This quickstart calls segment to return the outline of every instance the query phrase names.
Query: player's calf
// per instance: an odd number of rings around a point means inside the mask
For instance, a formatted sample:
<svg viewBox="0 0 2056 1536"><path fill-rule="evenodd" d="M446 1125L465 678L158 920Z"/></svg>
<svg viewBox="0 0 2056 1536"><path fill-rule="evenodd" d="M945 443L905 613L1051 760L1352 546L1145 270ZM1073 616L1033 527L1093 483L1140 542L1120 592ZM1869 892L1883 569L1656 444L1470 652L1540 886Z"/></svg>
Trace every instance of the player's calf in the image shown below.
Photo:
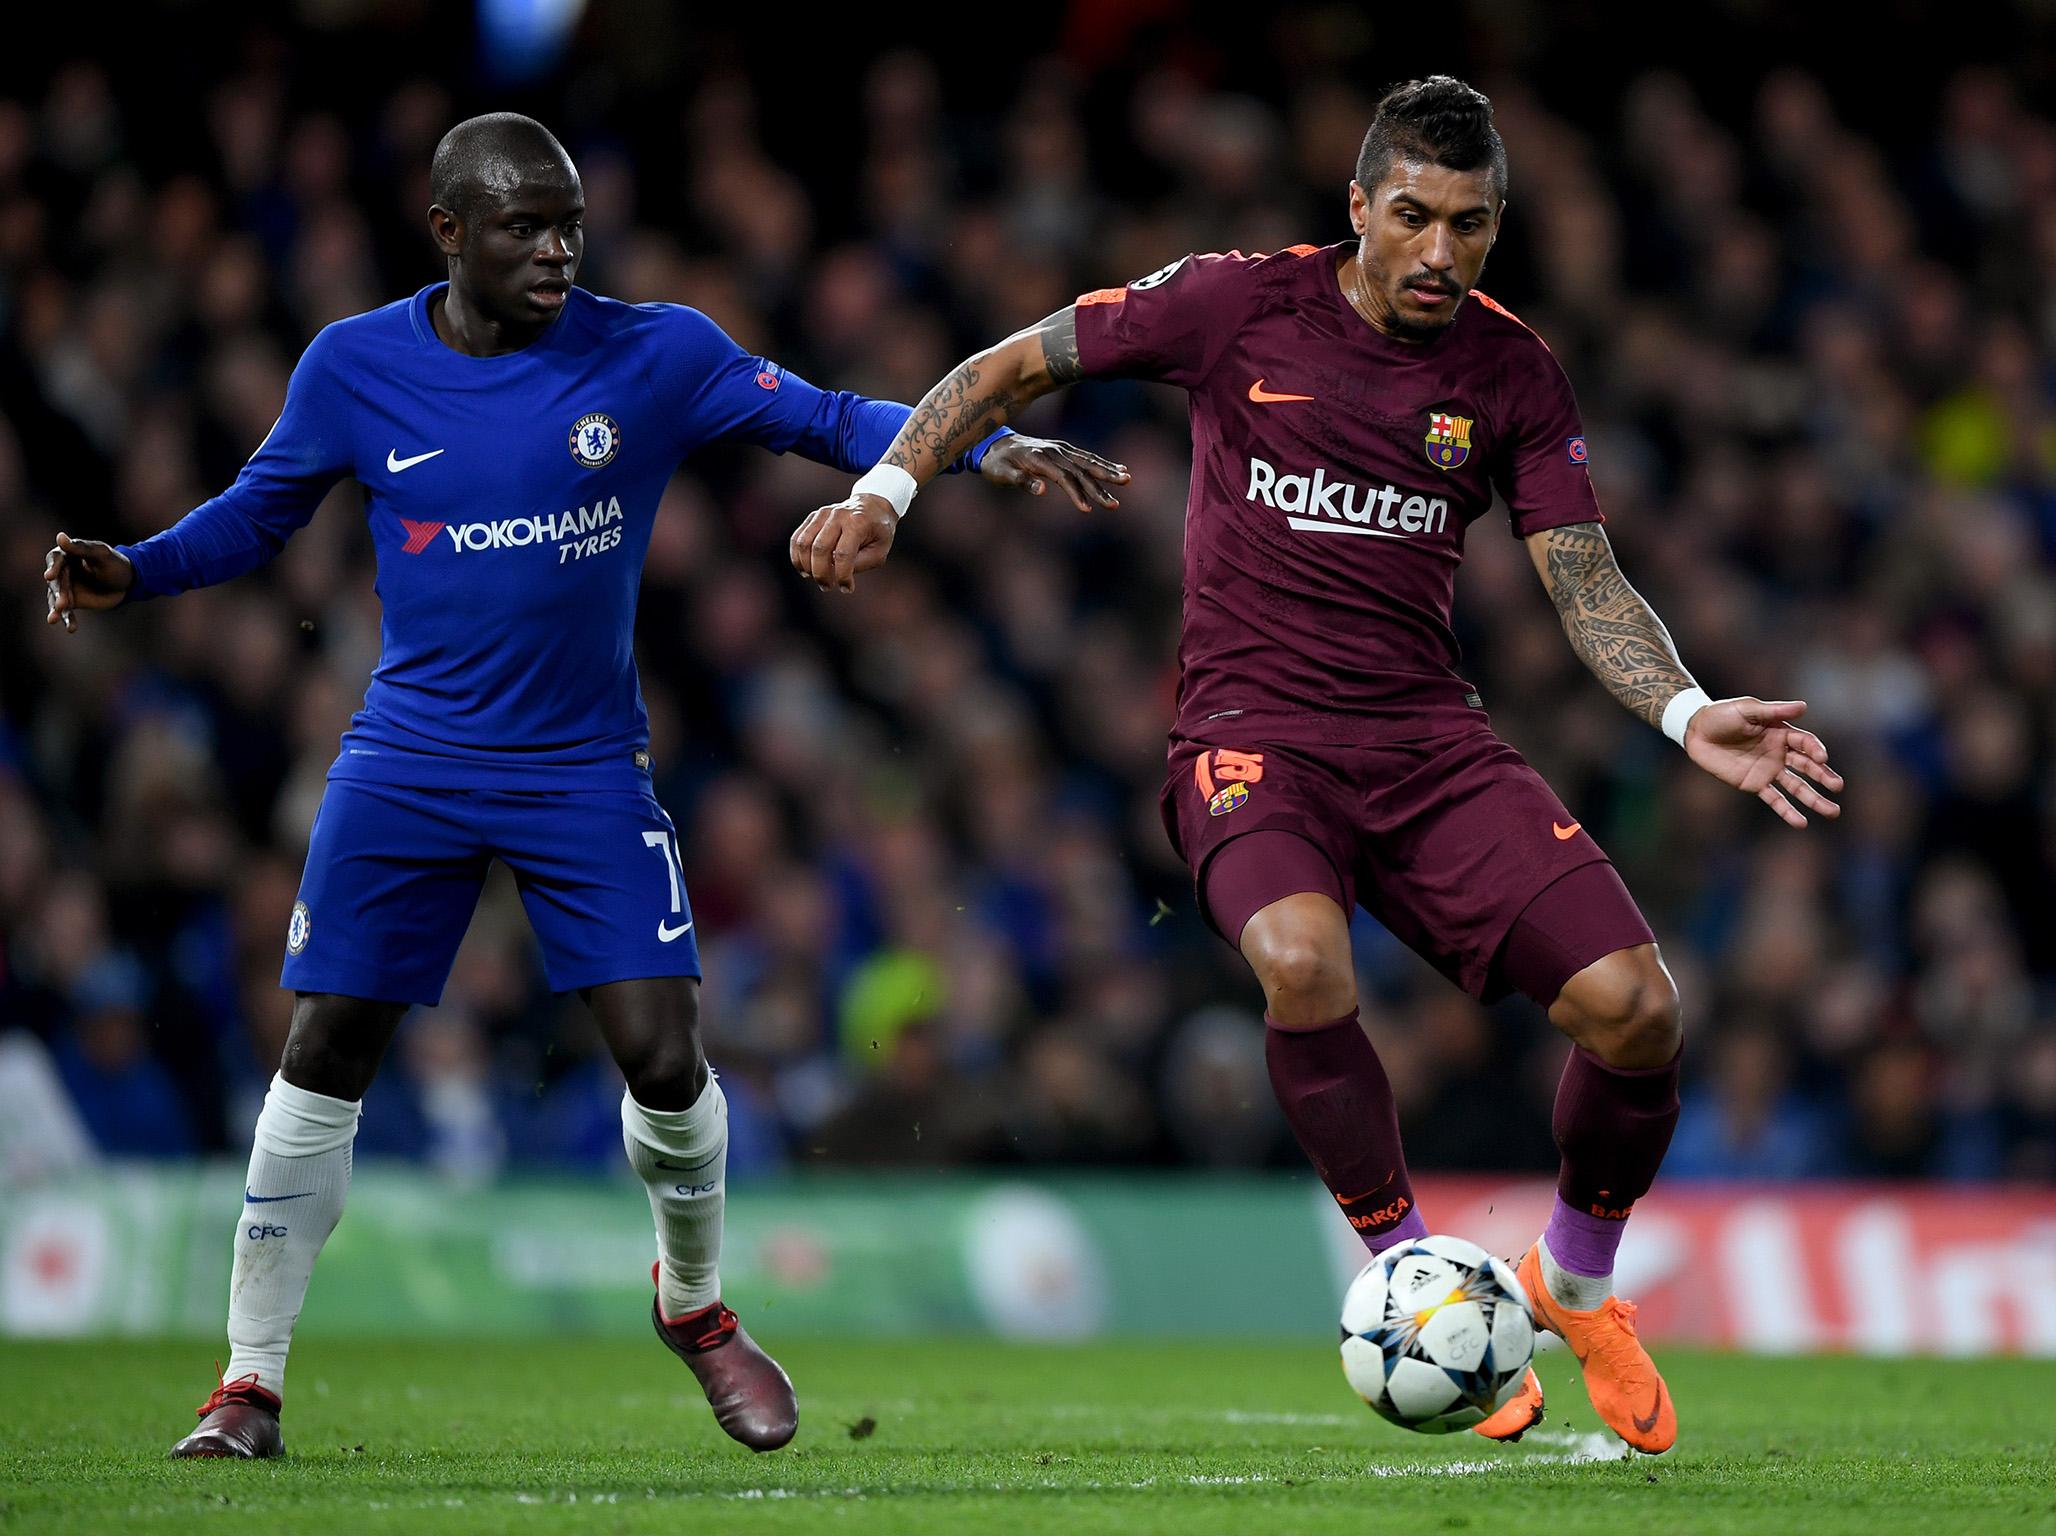
<svg viewBox="0 0 2056 1536"><path fill-rule="evenodd" d="M1633 1206L1652 1186L1678 1121L1681 1035L1677 994L1652 945L1610 954L1572 977L1550 1011L1553 1020L1577 1041L1567 1060L1553 1109L1552 1127L1561 1155L1558 1193L1543 1240L1564 1305L1584 1310L1598 1306L1610 1292L1615 1254Z"/></svg>
<svg viewBox="0 0 2056 1536"><path fill-rule="evenodd" d="M1267 1019L1266 1057L1274 1092L1305 1154L1366 1247L1375 1254L1399 1241L1429 1235L1417 1206L1402 1150L1395 1101L1384 1071L1354 1011L1317 1030L1288 1030Z"/></svg>
<svg viewBox="0 0 2056 1536"><path fill-rule="evenodd" d="M257 1121L234 1238L228 1326L231 1351L227 1375L231 1382L251 1381L274 1399L282 1390L287 1355L317 1257L343 1212L352 1174L353 1147L361 1106L290 1084L282 1072L273 1079Z"/></svg>
<svg viewBox="0 0 2056 1536"><path fill-rule="evenodd" d="M699 1097L686 1110L666 1111L649 1108L625 1092L621 1108L625 1149L632 1167L645 1184L655 1222L659 1259L657 1268L658 1300L665 1315L682 1316L705 1308L720 1298L718 1267L725 1214L725 1173L727 1142L727 1106L720 1084L710 1074Z"/></svg>
<svg viewBox="0 0 2056 1536"><path fill-rule="evenodd" d="M1257 909L1237 930L1241 950L1266 992L1266 1060L1275 1095L1304 1152L1365 1245L1374 1253L1406 1238L1427 1236L1406 1168L1392 1090L1358 1017L1347 918L1335 892L1295 890ZM1296 834L1257 831L1226 846L1209 869L1206 893L1216 921L1232 924L1249 891L1261 893L1333 877L1332 866L1319 850Z"/></svg>
<svg viewBox="0 0 2056 1536"><path fill-rule="evenodd" d="M1635 1308L1613 1294L1615 1256L1633 1206L1652 1186L1676 1126L1682 1033L1678 995L1644 922L1610 865L1593 863L1561 879L1518 918L1501 954L1503 970L1527 994L1548 1005L1551 1020L1575 1042L1559 1085L1551 1124L1562 1158L1557 1193L1545 1232L1518 1267L1537 1325L1565 1337L1580 1361L1589 1397L1605 1422L1633 1447L1654 1454L1674 1443L1677 1422L1668 1391L1637 1335Z"/></svg>

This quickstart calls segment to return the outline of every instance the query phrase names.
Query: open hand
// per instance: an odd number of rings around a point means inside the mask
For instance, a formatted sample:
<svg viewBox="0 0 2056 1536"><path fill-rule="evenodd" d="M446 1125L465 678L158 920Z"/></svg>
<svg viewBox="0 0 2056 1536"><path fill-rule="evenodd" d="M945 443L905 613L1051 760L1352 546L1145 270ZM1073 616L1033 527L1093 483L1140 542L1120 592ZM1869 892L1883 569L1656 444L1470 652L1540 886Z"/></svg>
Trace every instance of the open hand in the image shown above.
<svg viewBox="0 0 2056 1536"><path fill-rule="evenodd" d="M100 541L72 539L61 531L56 536L56 545L48 552L43 573L47 596L46 624L61 623L68 632L76 629L76 611L100 611L117 607L135 581L133 564L112 546Z"/></svg>
<svg viewBox="0 0 2056 1536"><path fill-rule="evenodd" d="M985 452L979 473L993 483L1021 488L1040 496L1052 484L1067 493L1079 511L1118 508L1119 502L1107 487L1127 484L1131 475L1126 467L1063 441L1015 434L1001 439Z"/></svg>
<svg viewBox="0 0 2056 1536"><path fill-rule="evenodd" d="M1838 793L1845 787L1843 777L1827 766L1828 751L1818 737L1792 724L1807 711L1804 701L1764 701L1748 696L1710 702L1693 716L1686 733L1685 750L1692 761L1721 780L1760 799L1793 828L1804 828L1808 822L1800 807L1831 819L1840 815L1840 806L1823 795L1814 786Z"/></svg>

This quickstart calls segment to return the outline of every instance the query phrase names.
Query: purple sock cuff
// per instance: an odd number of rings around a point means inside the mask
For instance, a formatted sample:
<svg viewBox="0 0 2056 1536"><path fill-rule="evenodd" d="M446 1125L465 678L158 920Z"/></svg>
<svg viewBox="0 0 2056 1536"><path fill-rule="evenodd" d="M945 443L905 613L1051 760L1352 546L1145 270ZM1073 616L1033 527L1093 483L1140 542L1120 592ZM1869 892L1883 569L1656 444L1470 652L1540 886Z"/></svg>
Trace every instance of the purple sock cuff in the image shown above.
<svg viewBox="0 0 2056 1536"><path fill-rule="evenodd" d="M1574 1045L1571 1049L1586 1058L1597 1070L1616 1077L1630 1079L1657 1077L1678 1072L1681 1067L1683 1047L1682 1041L1670 1061L1656 1066L1644 1068L1628 1068L1611 1065L1595 1054L1581 1046Z"/></svg>
<svg viewBox="0 0 2056 1536"><path fill-rule="evenodd" d="M1429 1230L1416 1205L1396 1226L1373 1237L1367 1236L1365 1240L1370 1252L1375 1255L1400 1242L1421 1239L1430 1235Z"/></svg>
<svg viewBox="0 0 2056 1536"><path fill-rule="evenodd" d="M1286 1026L1265 1012L1264 1021L1267 1028L1280 1031L1302 1039L1322 1037L1347 1025L1361 1026L1360 1020L1361 1010L1355 1007L1347 1013L1333 1020L1309 1026Z"/></svg>
<svg viewBox="0 0 2056 1536"><path fill-rule="evenodd" d="M1576 1210L1558 1196L1544 1234L1550 1254L1561 1268L1569 1272L1589 1277L1605 1277L1613 1272L1616 1251L1626 1226L1626 1220L1598 1217Z"/></svg>

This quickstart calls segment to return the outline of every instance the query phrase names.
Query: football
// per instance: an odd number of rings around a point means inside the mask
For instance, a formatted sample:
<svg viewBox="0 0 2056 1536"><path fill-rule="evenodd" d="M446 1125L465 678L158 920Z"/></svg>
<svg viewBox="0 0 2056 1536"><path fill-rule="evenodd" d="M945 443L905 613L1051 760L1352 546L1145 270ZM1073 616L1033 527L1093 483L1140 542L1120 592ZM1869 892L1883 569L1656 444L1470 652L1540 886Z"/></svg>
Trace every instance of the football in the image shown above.
<svg viewBox="0 0 2056 1536"><path fill-rule="evenodd" d="M1511 1267L1475 1244L1459 1238L1438 1235L1394 1245L1376 1257L1354 1278L1345 1296L1341 1318L1341 1360L1348 1383L1376 1413L1400 1426L1425 1433L1445 1433L1474 1426L1517 1393L1534 1352L1534 1330L1526 1296Z"/></svg>

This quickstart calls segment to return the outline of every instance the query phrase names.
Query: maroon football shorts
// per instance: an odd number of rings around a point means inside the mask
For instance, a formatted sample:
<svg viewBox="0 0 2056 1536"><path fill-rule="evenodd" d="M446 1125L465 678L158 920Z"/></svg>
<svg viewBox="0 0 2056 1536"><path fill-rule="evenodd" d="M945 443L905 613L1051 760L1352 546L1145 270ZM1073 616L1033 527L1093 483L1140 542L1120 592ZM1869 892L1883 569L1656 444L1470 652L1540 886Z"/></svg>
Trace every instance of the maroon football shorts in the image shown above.
<svg viewBox="0 0 2056 1536"><path fill-rule="evenodd" d="M1526 760L1487 729L1415 744L1310 747L1254 743L1240 750L1174 739L1160 807L1170 840L1193 872L1201 910L1214 930L1236 945L1242 927L1261 907L1300 891L1322 891L1348 910L1358 902L1391 932L1466 991L1489 1002L1518 988L1547 1007L1570 976L1612 951L1652 942L1653 934L1599 847ZM1258 831L1291 833L1310 848L1269 836L1247 846L1260 857L1217 863L1223 850ZM1518 922L1521 942L1507 943Z"/></svg>

